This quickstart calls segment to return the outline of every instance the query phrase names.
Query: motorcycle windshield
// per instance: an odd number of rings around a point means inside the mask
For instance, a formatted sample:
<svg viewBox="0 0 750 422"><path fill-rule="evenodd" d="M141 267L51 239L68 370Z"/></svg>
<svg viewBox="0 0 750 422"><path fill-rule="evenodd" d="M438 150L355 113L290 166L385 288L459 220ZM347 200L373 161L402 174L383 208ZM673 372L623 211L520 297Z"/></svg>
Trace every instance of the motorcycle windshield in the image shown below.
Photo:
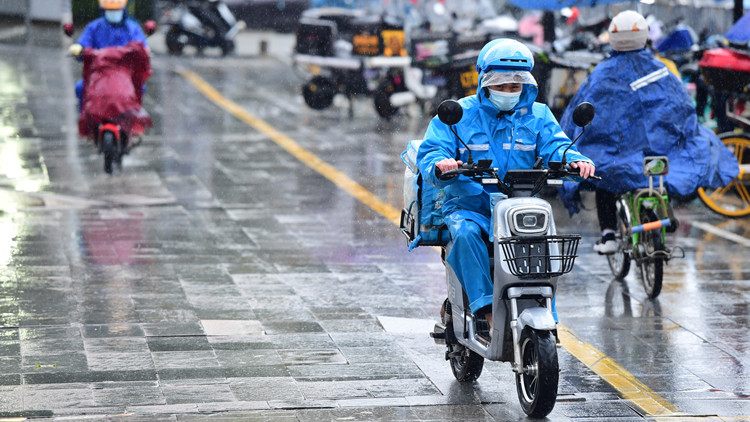
<svg viewBox="0 0 750 422"><path fill-rule="evenodd" d="M142 135L147 127L153 126L148 114L142 107L142 99L144 84L152 72L148 53L141 42L131 42L125 46L96 49L87 48L83 54L83 76L84 86L81 113L79 119L79 135L91 138L95 137L100 124L107 121L117 123L125 133L135 136Z"/></svg>

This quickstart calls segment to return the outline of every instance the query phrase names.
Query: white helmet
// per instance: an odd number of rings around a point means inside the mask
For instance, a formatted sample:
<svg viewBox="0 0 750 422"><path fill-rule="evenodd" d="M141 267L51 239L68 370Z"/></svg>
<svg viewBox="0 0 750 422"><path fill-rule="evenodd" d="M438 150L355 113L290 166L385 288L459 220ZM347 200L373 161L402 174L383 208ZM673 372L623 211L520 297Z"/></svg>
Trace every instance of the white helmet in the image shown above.
<svg viewBox="0 0 750 422"><path fill-rule="evenodd" d="M608 28L610 45L615 51L629 51L641 49L645 47L648 37L648 25L644 17L637 12L628 10L617 14L612 20Z"/></svg>

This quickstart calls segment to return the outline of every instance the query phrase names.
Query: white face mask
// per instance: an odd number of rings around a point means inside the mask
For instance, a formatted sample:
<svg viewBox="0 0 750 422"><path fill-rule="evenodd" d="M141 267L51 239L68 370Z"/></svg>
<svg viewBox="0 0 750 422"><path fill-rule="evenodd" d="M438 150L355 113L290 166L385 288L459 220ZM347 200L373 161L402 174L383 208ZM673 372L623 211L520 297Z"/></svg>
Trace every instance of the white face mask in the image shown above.
<svg viewBox="0 0 750 422"><path fill-rule="evenodd" d="M489 89L489 101L500 111L508 111L513 109L518 103L520 99L521 92L505 92Z"/></svg>
<svg viewBox="0 0 750 422"><path fill-rule="evenodd" d="M104 14L107 21L113 24L116 24L121 22L123 18L124 12L123 10L105 10Z"/></svg>

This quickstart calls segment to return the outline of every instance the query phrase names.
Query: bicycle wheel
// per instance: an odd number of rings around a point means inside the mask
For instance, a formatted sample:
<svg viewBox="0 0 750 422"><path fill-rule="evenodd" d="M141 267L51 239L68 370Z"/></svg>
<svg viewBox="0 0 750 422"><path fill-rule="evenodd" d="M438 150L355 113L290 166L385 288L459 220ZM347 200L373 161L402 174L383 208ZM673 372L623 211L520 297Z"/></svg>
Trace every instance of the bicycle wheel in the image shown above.
<svg viewBox="0 0 750 422"><path fill-rule="evenodd" d="M724 216L737 218L750 215L750 134L725 133L719 136L726 147L730 149L737 158L740 165L740 174L726 186L717 189L703 188L698 188L698 195L706 206L713 211Z"/></svg>
<svg viewBox="0 0 750 422"><path fill-rule="evenodd" d="M613 275L616 279L622 279L628 274L630 267L630 258L631 242L630 229L631 221L629 208L626 200L621 198L616 203L616 216L617 226L615 234L617 245L617 250L612 254L607 255L608 262Z"/></svg>
<svg viewBox="0 0 750 422"><path fill-rule="evenodd" d="M655 299L659 294L662 287L664 258L654 252L664 251L661 228L640 233L639 247L642 247L638 261L640 266L641 280L647 295L649 299ZM659 220L653 210L641 208L641 224Z"/></svg>

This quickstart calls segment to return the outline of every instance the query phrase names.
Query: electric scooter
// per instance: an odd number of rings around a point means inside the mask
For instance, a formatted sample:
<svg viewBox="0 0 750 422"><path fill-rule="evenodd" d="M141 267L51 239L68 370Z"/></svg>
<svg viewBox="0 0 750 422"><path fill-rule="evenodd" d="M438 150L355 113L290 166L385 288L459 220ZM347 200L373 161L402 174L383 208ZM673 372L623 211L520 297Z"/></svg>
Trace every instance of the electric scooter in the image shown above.
<svg viewBox="0 0 750 422"><path fill-rule="evenodd" d="M234 37L247 26L243 21L238 21L225 3L218 0L188 0L180 3L171 2L171 7L165 9L163 21L169 27L165 39L168 51L175 55L180 55L186 46L193 46L200 52L207 47L219 47L224 56L232 53L235 49Z"/></svg>
<svg viewBox="0 0 750 422"><path fill-rule="evenodd" d="M522 409L529 417L542 418L551 412L556 402L559 373L556 339L556 321L553 315L553 303L558 277L573 270L580 235L557 235L552 207L545 199L533 197L546 186L562 184L562 179L578 173L564 162L549 162L549 168L542 168L542 159L538 158L534 168L526 170L509 170L501 180L498 169L490 167L492 160L480 160L476 164L470 159L458 169L442 173L437 177L446 178L461 175L473 178L482 184L497 186L499 193L491 194L493 228L489 238L490 270L493 277L492 330L487 332L486 322L477 318L470 310L467 297L458 278L446 260L453 244L449 241L443 248L442 255L445 266L448 297L441 308L441 323L436 324L431 336L436 343L447 345L446 357L457 381L470 383L480 376L485 359L511 363L515 376L518 396ZM441 121L449 126L456 137L463 143L453 126L462 118L462 108L456 101L446 100L437 109ZM583 128L593 120L594 108L590 103L581 103L574 112L573 121Z"/></svg>
<svg viewBox="0 0 750 422"><path fill-rule="evenodd" d="M83 89L78 122L79 135L91 140L104 157L104 171L108 174L113 173L113 165L121 168L123 156L140 143L141 137L152 123L148 113L141 105L146 81L152 73L148 49L141 42L133 41L123 46L115 46L97 49L90 48L71 50L71 54L83 61ZM156 26L152 20L144 25L145 33L148 37L155 32ZM73 24L64 24L63 28L65 35L73 36Z"/></svg>

